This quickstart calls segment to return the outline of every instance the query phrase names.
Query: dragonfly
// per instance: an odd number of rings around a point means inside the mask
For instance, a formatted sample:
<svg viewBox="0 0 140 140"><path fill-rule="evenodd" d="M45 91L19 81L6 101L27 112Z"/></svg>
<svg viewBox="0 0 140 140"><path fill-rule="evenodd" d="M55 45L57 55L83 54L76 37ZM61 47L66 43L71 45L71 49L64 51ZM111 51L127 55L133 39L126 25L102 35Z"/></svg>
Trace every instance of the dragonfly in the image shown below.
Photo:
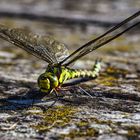
<svg viewBox="0 0 140 140"><path fill-rule="evenodd" d="M140 15L140 11L138 11L118 24L111 28L103 34L92 40L83 45L73 52L74 53L69 54L68 50L65 44L62 43L49 36L41 36L33 33L24 29L16 28L10 28L3 25L0 25L0 38L1 38L21 48L27 52L43 60L48 63L48 65L44 73L43 73L39 76L37 81L40 91L47 94L48 93L52 93L54 90L57 96L58 95L57 93L61 87L74 85L91 80L97 78L100 72L101 66L101 60L97 59L94 64L93 69L89 70L84 70L74 69L70 68L70 65L82 57L103 46L126 32L139 24L140 22L138 21L128 27L126 25L135 19ZM124 25L125 29L121 29ZM72 82L71 79L75 79Z"/></svg>

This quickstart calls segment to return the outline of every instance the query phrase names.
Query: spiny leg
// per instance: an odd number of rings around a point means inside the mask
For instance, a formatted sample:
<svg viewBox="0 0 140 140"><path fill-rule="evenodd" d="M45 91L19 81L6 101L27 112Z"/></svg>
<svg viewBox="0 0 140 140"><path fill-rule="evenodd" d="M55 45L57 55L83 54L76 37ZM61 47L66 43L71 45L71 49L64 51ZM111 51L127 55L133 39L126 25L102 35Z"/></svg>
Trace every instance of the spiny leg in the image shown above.
<svg viewBox="0 0 140 140"><path fill-rule="evenodd" d="M63 98L64 96L65 95L59 96L58 95L58 94L56 90L55 91L55 95L58 100L70 103L72 103L74 102L68 99ZM59 90L59 92L60 92L60 91Z"/></svg>
<svg viewBox="0 0 140 140"><path fill-rule="evenodd" d="M50 100L51 99L55 99L51 105L50 105L46 108L45 106L39 105L32 105L40 108L44 111L42 112L44 112L48 110L54 106L57 101L62 100L60 101L70 102L70 101L62 98L63 96L58 95L58 91L54 89L53 92L50 93L52 93L56 96L49 99L44 101L44 102Z"/></svg>
<svg viewBox="0 0 140 140"><path fill-rule="evenodd" d="M93 96L81 87L79 86L78 86L81 91L82 91L91 98L93 99Z"/></svg>
<svg viewBox="0 0 140 140"><path fill-rule="evenodd" d="M46 111L50 108L54 106L56 102L60 100L66 102L72 103L73 102L63 98L63 96L59 96L58 93L58 91L56 90L52 90L55 92L53 92L55 96L55 100L56 99L51 105L47 107L48 108L43 111Z"/></svg>

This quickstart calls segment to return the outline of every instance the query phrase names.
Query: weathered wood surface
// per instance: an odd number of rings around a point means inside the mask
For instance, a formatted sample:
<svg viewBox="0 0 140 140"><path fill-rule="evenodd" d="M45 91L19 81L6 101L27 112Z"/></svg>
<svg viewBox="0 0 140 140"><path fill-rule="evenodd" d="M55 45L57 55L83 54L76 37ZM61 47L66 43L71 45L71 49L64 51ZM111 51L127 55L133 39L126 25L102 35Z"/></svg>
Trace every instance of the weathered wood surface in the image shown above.
<svg viewBox="0 0 140 140"><path fill-rule="evenodd" d="M95 80L81 85L70 87L64 90L60 91L60 96L64 95L63 100L56 101L55 105L48 110L44 111L47 107L55 101L54 95L41 96L36 83L38 77L46 68L47 64L29 55L20 49L6 42L1 39L0 50L0 130L0 135L1 139L56 139L96 139L100 140L109 139L116 139L120 140L133 139L140 139L140 50L140 39L139 34L140 28L137 27L130 33L120 38L115 41L78 61L76 63L73 67L76 68L89 69L91 68L96 57L102 57L103 59L102 71L99 77ZM66 26L54 23L35 22L24 20L6 19L0 18L1 23L6 24L12 27L24 27L40 34L45 34L47 33L52 35L57 39L68 44L68 48L72 51L77 47L103 32L107 29L95 26L89 25L83 30L80 25ZM127 4L126 11L137 9L139 1L137 2L136 6L129 7L130 4L136 5L128 0L124 4ZM118 9L111 14L115 14L117 19L121 19L119 14L124 11L123 10L117 13ZM94 97L92 99L83 93L82 89L83 89ZM11 7L15 4L17 9L22 5L13 0L13 4ZM38 3L33 0L31 4L23 3L28 7ZM12 103L6 102L4 101L9 98ZM26 101L26 106L20 105ZM45 102L41 102L40 98L43 100L48 100ZM110 9L103 13L108 14ZM7 1L3 2L7 7ZM129 15L124 13L123 17L127 16ZM62 9L61 5L60 7L55 9ZM101 11L97 7L96 11ZM12 99L16 102L14 104ZM123 4L118 2L119 5ZM70 102L64 100L66 100L72 101Z"/></svg>

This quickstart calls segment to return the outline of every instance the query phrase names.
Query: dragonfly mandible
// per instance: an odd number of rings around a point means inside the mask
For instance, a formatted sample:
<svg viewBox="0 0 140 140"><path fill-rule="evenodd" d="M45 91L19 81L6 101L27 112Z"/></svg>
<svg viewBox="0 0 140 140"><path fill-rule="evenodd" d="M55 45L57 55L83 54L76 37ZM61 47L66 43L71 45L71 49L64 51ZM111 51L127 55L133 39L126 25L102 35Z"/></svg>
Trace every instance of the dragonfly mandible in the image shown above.
<svg viewBox="0 0 140 140"><path fill-rule="evenodd" d="M23 49L33 55L47 62L48 63L48 67L47 67L45 72L39 76L38 81L38 85L40 89L41 92L50 93L53 91L56 91L63 86L73 85L78 83L87 81L95 79L99 74L99 73L101 66L101 62L100 60L96 60L94 66L92 70L80 70L72 69L68 66L77 60L82 57L100 47L108 43L116 38L120 36L140 23L139 21L122 30L120 29L124 24L124 26L131 21L135 19L140 15L140 11L139 11L124 20L103 34L96 38L88 42L76 50L71 54L69 55L68 51L64 44L48 36L40 36L28 31L27 30L14 28L14 29L9 28L3 25L0 25L0 38L1 38ZM67 83L65 82L71 79L76 79L72 82Z"/></svg>

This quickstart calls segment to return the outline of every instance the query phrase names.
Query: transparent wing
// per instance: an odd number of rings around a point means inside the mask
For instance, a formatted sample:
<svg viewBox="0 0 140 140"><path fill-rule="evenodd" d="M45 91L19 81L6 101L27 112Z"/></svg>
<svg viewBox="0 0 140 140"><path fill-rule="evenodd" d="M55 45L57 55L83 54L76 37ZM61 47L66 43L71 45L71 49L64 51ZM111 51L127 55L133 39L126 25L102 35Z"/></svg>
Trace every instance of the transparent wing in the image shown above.
<svg viewBox="0 0 140 140"><path fill-rule="evenodd" d="M62 64L67 66L69 65L78 59L85 55L106 44L118 37L120 36L132 28L139 24L140 24L140 22L136 22L136 23L128 27L127 28L126 23L128 23L133 20L140 15L140 11L137 12L131 16L121 22L100 36L88 42L79 48L66 58L58 64L62 65ZM122 30L121 26L122 28L123 24L125 29L123 30Z"/></svg>
<svg viewBox="0 0 140 140"><path fill-rule="evenodd" d="M21 29L11 29L6 27L2 25L0 25L0 37L23 49L33 55L43 60L44 60L50 64L58 63L59 62L66 58L69 55L68 50L64 44L56 40L49 36L40 36L33 33L27 30Z"/></svg>

